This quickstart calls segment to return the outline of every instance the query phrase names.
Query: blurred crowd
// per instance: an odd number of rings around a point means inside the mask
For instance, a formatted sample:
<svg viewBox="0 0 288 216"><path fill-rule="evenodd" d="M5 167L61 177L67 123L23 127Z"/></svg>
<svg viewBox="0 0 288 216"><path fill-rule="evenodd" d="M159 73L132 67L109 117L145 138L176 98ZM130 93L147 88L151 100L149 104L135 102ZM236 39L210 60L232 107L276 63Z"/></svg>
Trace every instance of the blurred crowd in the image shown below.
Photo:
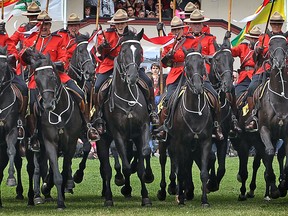
<svg viewBox="0 0 288 216"><path fill-rule="evenodd" d="M115 12L120 8L125 10L130 18L159 18L160 11L159 8L159 0L102 0L100 7L100 17L112 17ZM173 13L174 5L173 0L161 0L162 5L161 12L162 18L173 18ZM85 0L84 18L96 17L95 16L97 8L97 3L92 0ZM186 4L190 2L194 3L200 10L201 4L199 0L182 0L180 4L178 0L176 0L175 4L176 8L175 10L176 16L181 16L179 12L183 11Z"/></svg>

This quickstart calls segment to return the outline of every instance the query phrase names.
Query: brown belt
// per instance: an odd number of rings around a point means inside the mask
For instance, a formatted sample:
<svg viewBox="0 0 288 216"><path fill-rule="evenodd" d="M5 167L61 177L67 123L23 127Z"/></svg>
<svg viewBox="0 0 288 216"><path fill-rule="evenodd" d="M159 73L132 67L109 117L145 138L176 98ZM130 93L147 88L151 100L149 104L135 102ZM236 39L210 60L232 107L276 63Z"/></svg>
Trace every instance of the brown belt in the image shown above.
<svg viewBox="0 0 288 216"><path fill-rule="evenodd" d="M250 66L244 66L246 67L242 68L242 70L249 71L250 70L254 70L254 67Z"/></svg>
<svg viewBox="0 0 288 216"><path fill-rule="evenodd" d="M175 67L180 67L184 66L184 62L174 62L172 66L172 67L177 68Z"/></svg>

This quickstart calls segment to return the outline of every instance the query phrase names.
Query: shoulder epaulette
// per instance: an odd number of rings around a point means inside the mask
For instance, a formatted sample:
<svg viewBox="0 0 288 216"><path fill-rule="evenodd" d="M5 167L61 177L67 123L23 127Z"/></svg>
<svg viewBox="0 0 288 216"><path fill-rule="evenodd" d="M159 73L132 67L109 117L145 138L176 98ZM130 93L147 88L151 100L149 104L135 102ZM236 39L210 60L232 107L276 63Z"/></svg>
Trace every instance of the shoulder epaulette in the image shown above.
<svg viewBox="0 0 288 216"><path fill-rule="evenodd" d="M53 36L54 36L62 38L62 36L58 34L56 33L58 32L54 32L50 34Z"/></svg>
<svg viewBox="0 0 288 216"><path fill-rule="evenodd" d="M68 30L63 28L61 28L61 29L56 32L68 32Z"/></svg>
<svg viewBox="0 0 288 216"><path fill-rule="evenodd" d="M115 28L108 28L107 27L106 32L115 32Z"/></svg>
<svg viewBox="0 0 288 216"><path fill-rule="evenodd" d="M214 35L210 33L205 32L202 34L209 36L214 36Z"/></svg>

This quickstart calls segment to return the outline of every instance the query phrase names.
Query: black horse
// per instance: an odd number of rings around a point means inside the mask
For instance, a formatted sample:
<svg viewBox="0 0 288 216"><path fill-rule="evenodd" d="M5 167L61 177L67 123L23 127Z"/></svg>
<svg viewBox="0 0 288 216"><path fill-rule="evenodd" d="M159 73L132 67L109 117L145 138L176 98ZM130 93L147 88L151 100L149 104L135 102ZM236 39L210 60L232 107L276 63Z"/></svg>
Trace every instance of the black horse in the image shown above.
<svg viewBox="0 0 288 216"><path fill-rule="evenodd" d="M288 122L287 118L288 114L288 86L287 82L288 78L287 61L288 52L287 39L286 39L288 32L284 36L278 35L274 36L270 35L269 48L269 63L271 66L268 84L264 92L263 97L260 102L260 106L258 114L259 120L259 132L265 147L266 159L264 163L266 167L265 174L265 178L270 189L271 198L278 198L282 192L286 194L288 186L288 176L287 145L288 141L287 130ZM278 139L283 139L286 152L286 162L284 168L284 178L279 187L280 191L278 189L275 184L275 176L272 165L275 151L275 146Z"/></svg>
<svg viewBox="0 0 288 216"><path fill-rule="evenodd" d="M184 70L186 75L185 90L181 95L179 101L176 106L173 120L173 125L171 129L169 129L170 145L172 145L175 153L178 187L178 200L179 204L183 204L186 196L185 193L188 189L193 187L191 170L193 161L195 161L201 171L202 193L201 202L203 207L209 206L206 190L206 185L209 177L208 168L208 162L211 149L213 121L212 115L204 89L204 79L206 75L206 70L203 57L200 52L190 51L184 50L185 56Z"/></svg>
<svg viewBox="0 0 288 216"><path fill-rule="evenodd" d="M77 140L80 134L82 122L80 110L78 106L62 83L49 56L45 56L40 53L31 53L31 67L34 72L36 84L41 99L39 101L38 122L38 126L40 141L44 144L45 150L49 160L50 167L50 184L44 184L42 187L42 191L50 191L50 187L55 184L57 191L57 207L60 209L65 208L64 199L64 193L65 187L69 184L73 184L72 171L71 169L72 159L75 152ZM59 172L58 157L61 152L63 156L63 169L62 173ZM51 171L53 174L53 185L51 182L52 177Z"/></svg>
<svg viewBox="0 0 288 216"><path fill-rule="evenodd" d="M150 133L149 128L149 115L146 103L146 99L137 83L139 76L138 71L142 58L143 51L140 42L143 34L143 30L135 35L126 28L125 35L121 41L121 49L119 55L114 61L114 68L112 85L108 96L108 100L104 104L104 109L103 116L107 124L107 133L103 134L97 144L97 151L100 162L100 171L103 182L103 189L102 193L105 197L105 205L109 206L113 205L112 194L110 185L112 172L109 160L109 147L112 140L114 139L116 147L122 161L122 169L125 179L125 184L120 191L126 197L130 197L132 189L130 185L131 165L130 163L133 156L133 145L135 144L137 155L137 173L141 183L142 206L152 205L145 185L145 177L144 156L146 156L145 149L148 145Z"/></svg>
<svg viewBox="0 0 288 216"><path fill-rule="evenodd" d="M12 85L12 81L14 77L14 71L10 66L7 60L7 47L0 47L0 109L0 169L0 185L3 179L3 172L9 161L8 175L7 184L9 186L15 186L16 184L14 164L14 159L16 155L17 131L17 120L19 116L18 109L19 111L19 102L16 96L15 89ZM0 196L0 207L2 207L2 202Z"/></svg>
<svg viewBox="0 0 288 216"><path fill-rule="evenodd" d="M210 162L210 166L211 166L209 182L207 187L209 191L218 191L220 183L225 173L226 169L225 163L226 159L226 154L228 142L228 136L231 126L231 117L232 113L231 104L234 97L230 96L233 88L233 80L232 76L234 59L231 52L230 47L230 42L224 39L224 43L221 46L219 50L214 54L211 60L211 68L209 76L209 79L217 92L218 93L221 105L221 126L224 137L224 139L220 141L221 140L214 139L217 149L217 154L218 164L217 175L215 172L215 165L216 158L214 153L211 153Z"/></svg>

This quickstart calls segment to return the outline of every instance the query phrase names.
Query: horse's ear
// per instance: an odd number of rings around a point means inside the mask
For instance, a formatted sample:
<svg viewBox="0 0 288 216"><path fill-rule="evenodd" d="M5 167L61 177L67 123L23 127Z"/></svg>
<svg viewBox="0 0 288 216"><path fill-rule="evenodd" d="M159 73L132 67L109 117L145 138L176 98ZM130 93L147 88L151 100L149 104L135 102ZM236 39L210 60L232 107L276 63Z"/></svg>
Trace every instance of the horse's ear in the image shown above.
<svg viewBox="0 0 288 216"><path fill-rule="evenodd" d="M185 55L186 57L188 53L189 53L185 47L183 45L182 50Z"/></svg>
<svg viewBox="0 0 288 216"><path fill-rule="evenodd" d="M224 38L223 43L221 46L221 49L231 49L231 45L229 39L228 38Z"/></svg>
<svg viewBox="0 0 288 216"><path fill-rule="evenodd" d="M287 39L288 35L288 31L287 30L284 34L284 38L285 36Z"/></svg>
<svg viewBox="0 0 288 216"><path fill-rule="evenodd" d="M137 40L140 41L142 39L144 32L144 28L142 28L140 32L136 35Z"/></svg>

